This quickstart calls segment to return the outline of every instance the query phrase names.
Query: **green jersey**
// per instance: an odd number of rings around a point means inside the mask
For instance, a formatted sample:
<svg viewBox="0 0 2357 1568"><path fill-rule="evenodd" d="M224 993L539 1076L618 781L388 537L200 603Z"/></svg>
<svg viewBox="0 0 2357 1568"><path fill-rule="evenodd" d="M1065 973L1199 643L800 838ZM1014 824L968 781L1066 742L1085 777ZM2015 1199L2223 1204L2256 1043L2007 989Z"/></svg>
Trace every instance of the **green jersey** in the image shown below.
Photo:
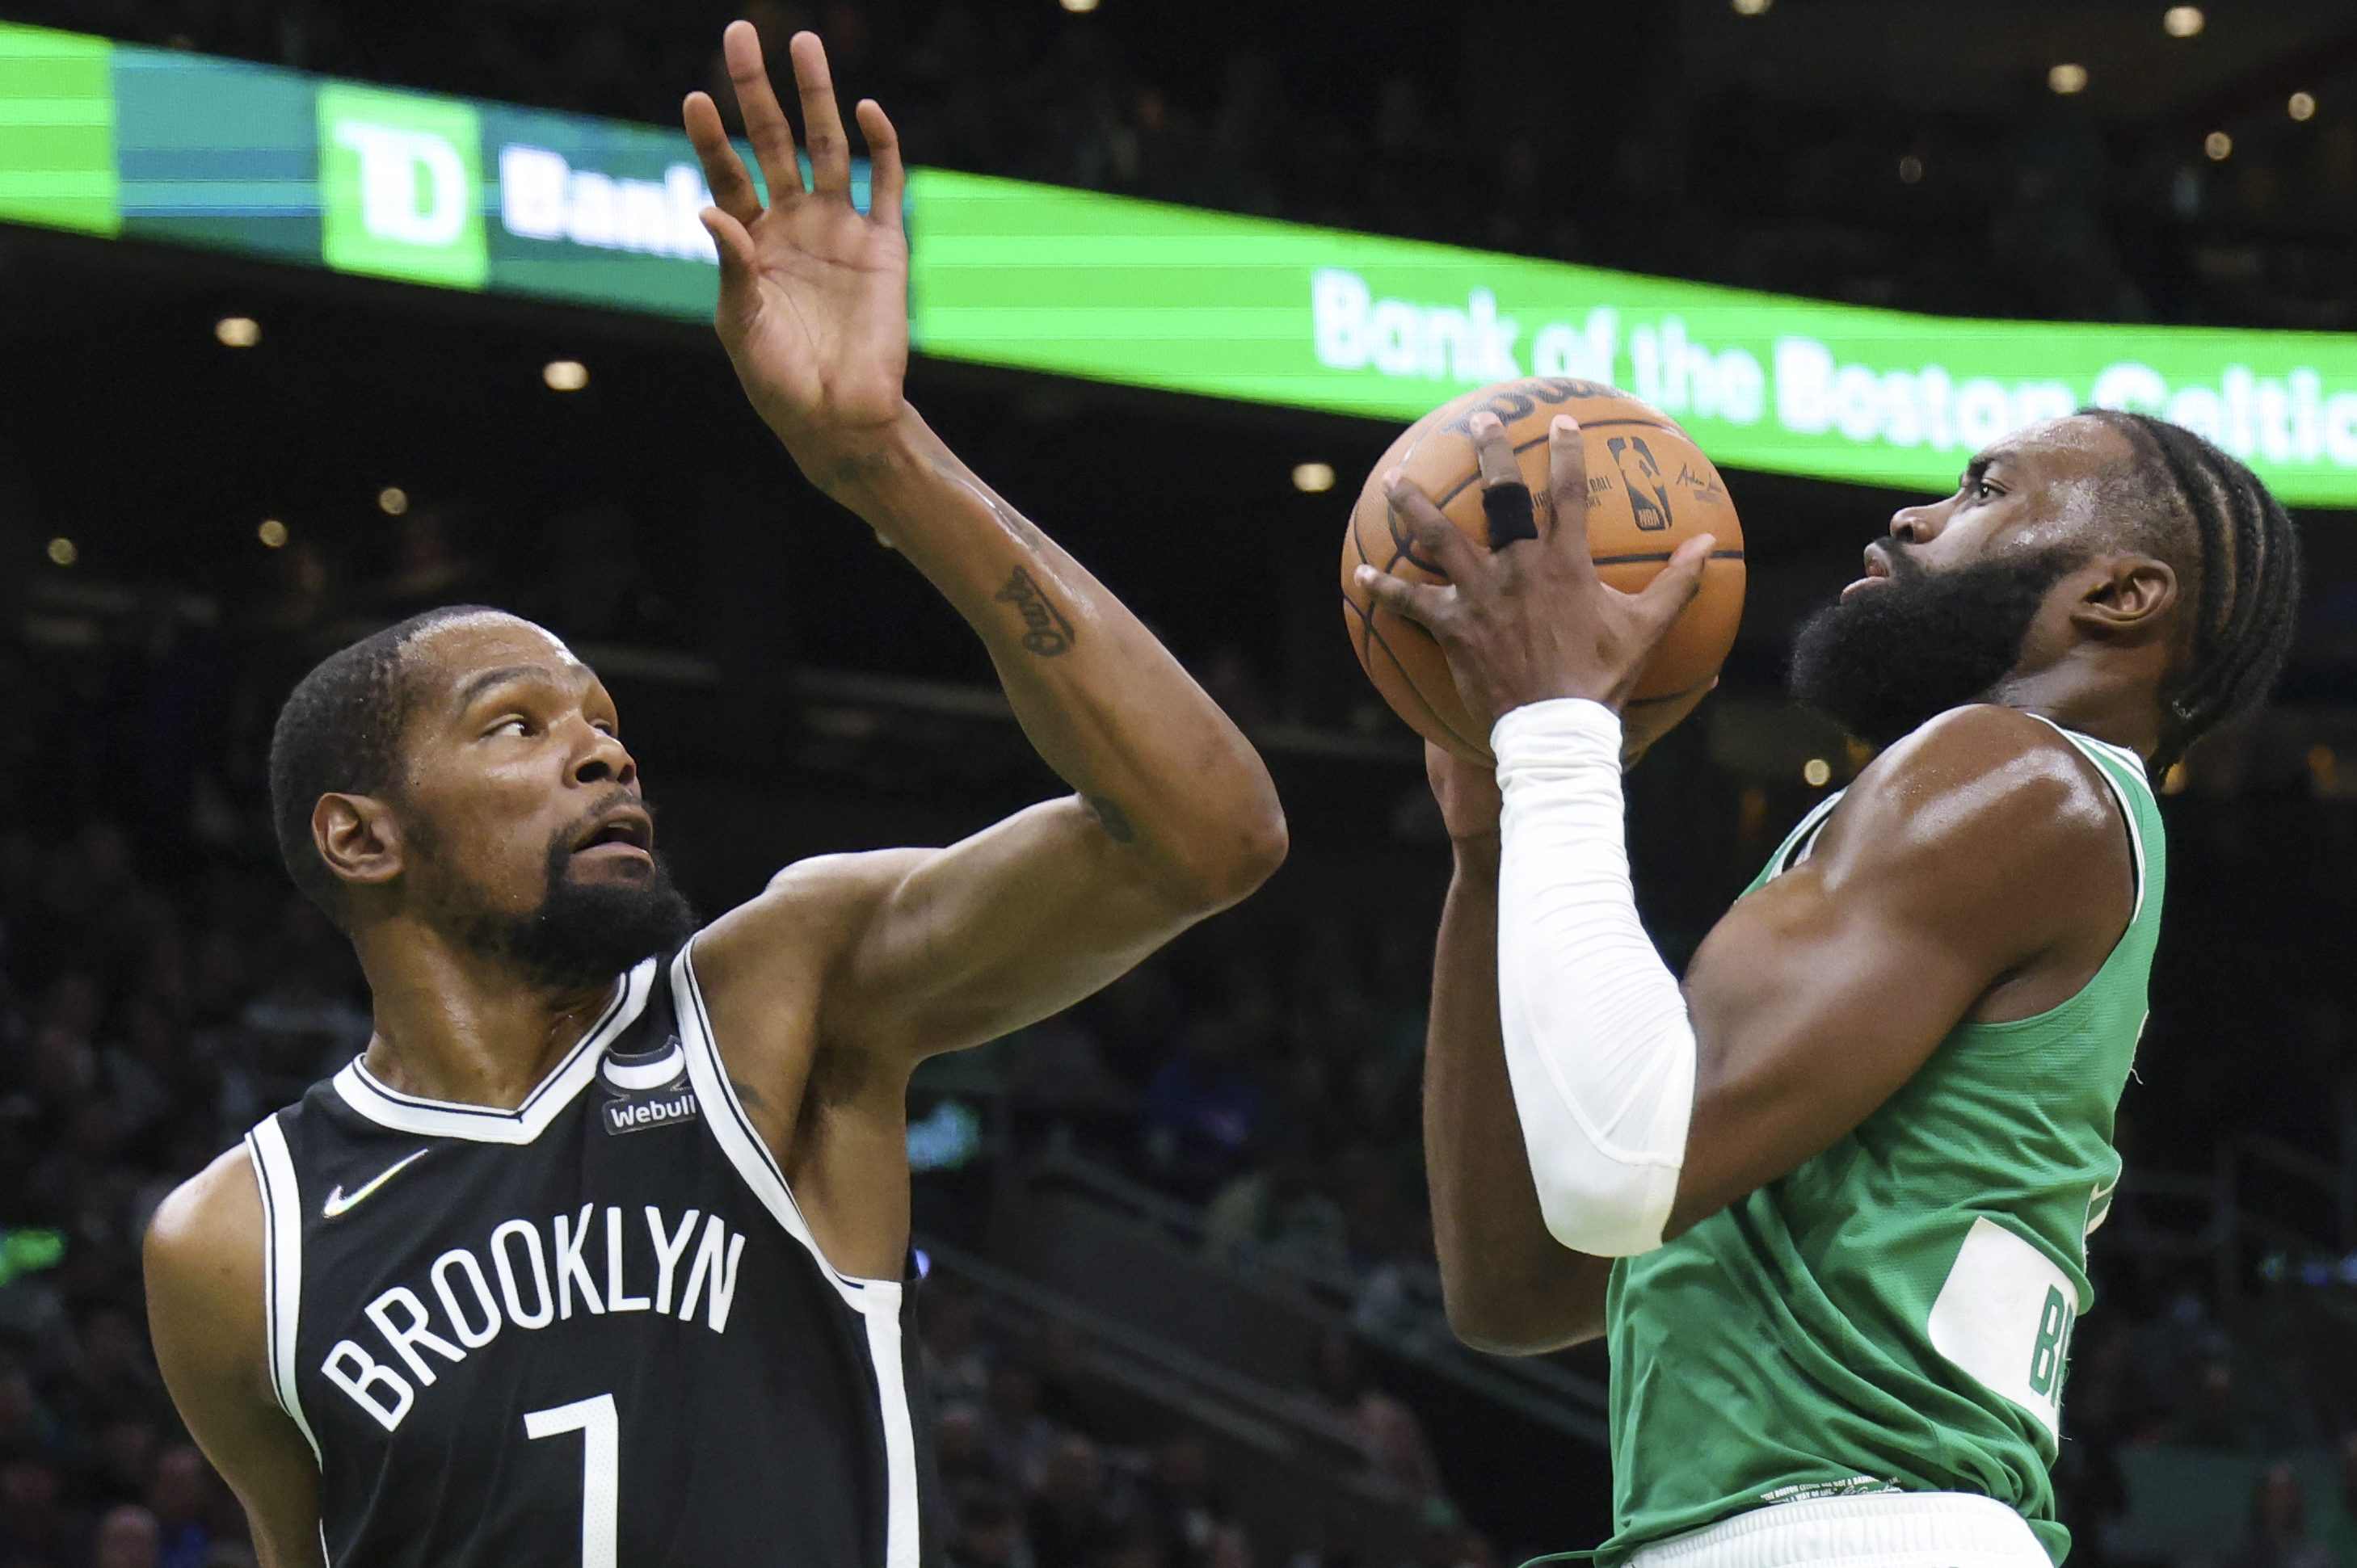
<svg viewBox="0 0 2357 1568"><path fill-rule="evenodd" d="M2050 1481L2066 1359L2074 1319L2092 1305L2084 1240L2104 1218L2121 1165L2110 1136L2144 1019L2165 874L2161 821L2139 757L2123 748L2063 731L2112 786L2126 815L2137 866L2134 916L2114 951L2081 992L2049 1011L2020 1021L1957 1026L1900 1091L1828 1150L1655 1250L1614 1267L1608 1300L1616 1529L1602 1561L1742 1511L1789 1500L1895 1489L1979 1493L2018 1509L2058 1563L2070 1535L2055 1520ZM1747 894L1802 858L1835 802L1829 800L1798 826Z"/></svg>

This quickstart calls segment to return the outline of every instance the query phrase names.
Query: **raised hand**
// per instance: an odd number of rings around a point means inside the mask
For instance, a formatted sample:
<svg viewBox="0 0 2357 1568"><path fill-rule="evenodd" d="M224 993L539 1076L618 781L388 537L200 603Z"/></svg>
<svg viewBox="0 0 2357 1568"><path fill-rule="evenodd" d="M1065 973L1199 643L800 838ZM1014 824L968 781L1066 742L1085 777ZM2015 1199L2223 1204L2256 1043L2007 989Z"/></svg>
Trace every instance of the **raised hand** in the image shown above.
<svg viewBox="0 0 2357 1568"><path fill-rule="evenodd" d="M859 443L899 420L909 348L907 241L902 225L904 175L896 133L878 103L863 99L855 109L871 159L871 210L864 216L851 203L851 156L822 44L813 33L795 34L790 46L812 165L810 187L802 180L791 128L771 86L755 27L740 19L726 29L723 49L748 133L770 198L766 209L708 94L691 93L683 115L715 199L700 217L718 247L722 284L715 324L748 397L806 470L857 453Z"/></svg>
<svg viewBox="0 0 2357 1568"><path fill-rule="evenodd" d="M1380 604L1425 627L1440 642L1468 708L1491 724L1512 708L1556 697L1588 697L1618 710L1632 693L1646 663L1695 594L1716 539L1706 534L1686 542L1641 592L1625 595L1602 582L1592 561L1586 523L1587 483L1584 440L1574 419L1559 414L1549 426L1549 482L1544 495L1534 498L1538 536L1485 550L1451 524L1423 491L1394 470L1385 479L1389 503L1407 522L1424 557L1436 562L1450 579L1446 585L1413 584L1361 564L1357 580ZM1497 417L1477 413L1470 426L1485 490L1523 484L1511 440Z"/></svg>

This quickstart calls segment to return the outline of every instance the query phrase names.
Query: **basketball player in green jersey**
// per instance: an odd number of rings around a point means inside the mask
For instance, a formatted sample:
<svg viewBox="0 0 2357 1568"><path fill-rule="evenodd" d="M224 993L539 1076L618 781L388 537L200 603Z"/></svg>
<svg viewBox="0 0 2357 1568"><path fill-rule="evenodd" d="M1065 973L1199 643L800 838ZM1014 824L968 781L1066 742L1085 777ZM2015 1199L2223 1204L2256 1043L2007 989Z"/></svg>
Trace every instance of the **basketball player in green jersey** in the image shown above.
<svg viewBox="0 0 2357 1568"><path fill-rule="evenodd" d="M1496 777L1434 752L1431 773L1458 854L1438 944L1426 1079L1426 1138L1439 1253L1451 1322L1476 1347L1522 1354L1609 1337L1616 1531L1598 1556L1647 1568L1791 1568L1812 1563L2041 1568L2068 1550L2049 1487L2072 1325L2092 1301L2083 1251L2120 1176L2112 1122L2140 1030L2161 901L2165 849L2147 772L2263 695L2284 659L2298 584L2292 523L2247 469L2189 431L2140 415L2092 412L2025 429L1978 456L1953 497L1898 511L1859 579L1799 636L1795 693L1883 750L1849 789L1809 815L1674 980L1637 923L1623 840L1618 706L1695 585L1709 540L1694 541L1638 596L1603 586L1587 558L1581 437L1558 419L1530 539L1482 551L1394 477L1390 497L1453 585L1424 588L1374 575L1372 588L1438 635L1468 704L1495 720ZM1529 499L1494 420L1474 431L1495 517Z"/></svg>

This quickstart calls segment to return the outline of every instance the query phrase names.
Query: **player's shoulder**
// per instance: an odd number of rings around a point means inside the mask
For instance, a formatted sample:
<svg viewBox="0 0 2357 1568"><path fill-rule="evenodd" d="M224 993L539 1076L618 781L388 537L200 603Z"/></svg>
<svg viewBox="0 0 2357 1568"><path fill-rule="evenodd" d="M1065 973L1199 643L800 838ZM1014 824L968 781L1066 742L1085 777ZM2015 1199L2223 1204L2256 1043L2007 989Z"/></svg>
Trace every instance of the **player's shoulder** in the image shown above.
<svg viewBox="0 0 2357 1568"><path fill-rule="evenodd" d="M2097 766L2056 726L2025 711L1980 703L1943 712L1889 747L1863 770L1845 796L1828 835L1859 852L1909 860L1926 854L1996 870L2029 866L2066 869L2078 855L2104 856L2117 846L2121 807Z"/></svg>
<svg viewBox="0 0 2357 1568"><path fill-rule="evenodd" d="M189 1269L212 1274L250 1254L259 1267L264 1218L259 1179L242 1143L219 1155L203 1169L172 1189L157 1206L148 1224L145 1244L149 1268L160 1265L176 1273Z"/></svg>
<svg viewBox="0 0 2357 1568"><path fill-rule="evenodd" d="M150 1219L144 1241L144 1268L151 1317L161 1345L167 1340L198 1357L242 1369L264 1328L264 1218L260 1183L243 1146L236 1144L168 1194Z"/></svg>
<svg viewBox="0 0 2357 1568"><path fill-rule="evenodd" d="M939 851L920 848L894 848L813 856L792 863L775 874L760 893L717 918L694 938L694 967L706 985L724 984L753 964L765 973L806 965L820 971L831 967L863 928L869 916L916 868Z"/></svg>

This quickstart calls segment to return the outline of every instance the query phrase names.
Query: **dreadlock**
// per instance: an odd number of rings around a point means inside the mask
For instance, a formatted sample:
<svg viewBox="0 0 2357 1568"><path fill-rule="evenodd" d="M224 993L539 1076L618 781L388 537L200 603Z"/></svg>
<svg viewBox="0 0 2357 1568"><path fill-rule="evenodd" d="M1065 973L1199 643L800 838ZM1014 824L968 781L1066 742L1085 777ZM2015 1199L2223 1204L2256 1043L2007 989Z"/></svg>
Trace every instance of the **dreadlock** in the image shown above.
<svg viewBox="0 0 2357 1568"><path fill-rule="evenodd" d="M2082 412L2122 432L2136 448L2132 502L2165 513L2150 522L2176 557L2189 550L2196 561L2173 560L2182 573L2190 564L2198 585L2198 612L2182 672L2165 692L2162 732L2151 767L2165 770L2206 732L2257 704L2272 685L2288 655L2300 594L2301 568L2298 532L2288 513L2248 467L2190 429L2141 413L2089 408Z"/></svg>
<svg viewBox="0 0 2357 1568"><path fill-rule="evenodd" d="M274 725L268 768L274 830L283 862L296 887L339 926L343 925L342 886L317 853L310 822L318 799L327 793L379 794L394 776L401 736L414 704L414 693L403 669L405 646L432 626L460 617L494 612L483 607L459 606L428 610L328 655L298 682L283 705Z"/></svg>

